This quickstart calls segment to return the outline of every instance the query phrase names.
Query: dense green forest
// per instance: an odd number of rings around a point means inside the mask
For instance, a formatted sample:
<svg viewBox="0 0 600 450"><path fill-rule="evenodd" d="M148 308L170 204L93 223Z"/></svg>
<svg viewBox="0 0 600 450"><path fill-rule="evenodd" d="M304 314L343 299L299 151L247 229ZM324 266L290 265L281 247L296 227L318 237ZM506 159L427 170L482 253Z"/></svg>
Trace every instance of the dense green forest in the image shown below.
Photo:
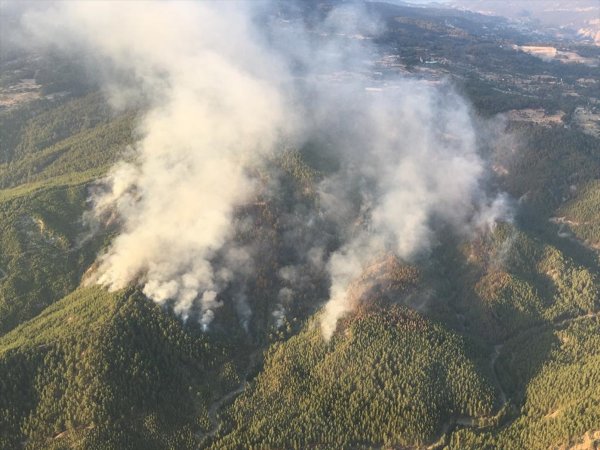
<svg viewBox="0 0 600 450"><path fill-rule="evenodd" d="M511 49L508 43L527 44L530 36L493 19L469 13L370 3L367 8L377 10L389 28L374 40L378 48L394 52L408 76L424 76L425 59L448 59L432 80L445 79L471 102L473 121L498 123L511 145L498 151L493 137L480 144L490 163L489 184L511 196L515 216L490 229L468 235L442 230L428 255L410 265L385 254L349 285L360 296L359 307L343 319L329 342L323 339L319 324L331 281L324 266L310 266L296 248L318 246L325 254L338 249L342 241L320 202L321 182L339 169L335 154L322 142L312 141L275 152L251 173L257 184L257 196L234 211L232 240L237 246L254 249L252 275L244 280L244 301L253 314L240 326L240 305L229 302L218 309L208 332L195 320L182 321L169 302L155 304L135 285L114 292L82 283L118 231L118 220L93 231L85 219L94 187L139 139L137 128L144 107L114 110L94 77L82 71L83 61L50 53L33 57L20 50L0 55L0 90L3 96L24 79L34 79L39 86L30 99L0 109L0 449L320 449L363 448L530 449L568 448L587 439L591 450L600 443L600 138L580 127L573 117L574 108L587 106L594 89L577 80L599 77L590 66L546 61ZM509 111L526 108L566 113L559 124L511 121ZM513 80L537 76L551 77L562 82L525 88ZM239 287L232 282L222 296L236 297ZM292 290L291 277L302 280L302 290Z"/></svg>
<svg viewBox="0 0 600 450"><path fill-rule="evenodd" d="M600 369L599 341L600 322L597 315L563 322L559 326L542 328L518 335L504 344L498 366L498 370L501 380L519 409L512 414L516 417L498 432L480 431L465 429L452 434L448 447L459 449L478 449L485 448L520 449L524 448L539 449L556 448L562 443L579 441L586 433L596 431L600 418L597 406L600 401L598 388Z"/></svg>
<svg viewBox="0 0 600 450"><path fill-rule="evenodd" d="M216 343L196 329L183 329L178 319L168 314L136 292L109 294L97 287L78 290L48 308L35 318L3 336L0 341L0 363L2 395L0 402L1 448L17 448L21 442L26 442L25 448L63 448L73 446L98 449L103 448L193 448L198 433L209 428L208 409L210 402L239 382L238 370L231 359L241 348L234 349L222 341Z"/></svg>
<svg viewBox="0 0 600 450"><path fill-rule="evenodd" d="M600 179L594 179L580 186L574 186L574 192L568 202L564 203L557 211L558 218L554 222L567 225L577 238L585 242L589 245L597 249L600 244L600 224L598 216L598 211L600 211Z"/></svg>
<svg viewBox="0 0 600 450"><path fill-rule="evenodd" d="M412 311L402 307L392 307L384 310L360 312L345 323L337 335L328 344L322 339L318 323L310 320L303 331L283 343L273 345L266 356L265 367L251 387L235 402L225 422L231 421L233 430L214 444L212 448L342 448L375 445L421 445L435 440L442 432L445 422L454 417L487 417L493 415L495 394L490 381L484 352L479 348Z"/></svg>
<svg viewBox="0 0 600 450"><path fill-rule="evenodd" d="M19 109L0 112L0 130L3 140L2 157L9 160L0 165L0 230L1 254L0 329L4 332L38 313L50 303L59 299L77 287L83 273L93 261L102 244L101 239L93 242L85 240L86 229L81 219L89 195L88 186L90 182L107 172L110 166L132 141L132 114L113 117L103 97L98 92L64 101L54 107L44 104L35 103Z"/></svg>

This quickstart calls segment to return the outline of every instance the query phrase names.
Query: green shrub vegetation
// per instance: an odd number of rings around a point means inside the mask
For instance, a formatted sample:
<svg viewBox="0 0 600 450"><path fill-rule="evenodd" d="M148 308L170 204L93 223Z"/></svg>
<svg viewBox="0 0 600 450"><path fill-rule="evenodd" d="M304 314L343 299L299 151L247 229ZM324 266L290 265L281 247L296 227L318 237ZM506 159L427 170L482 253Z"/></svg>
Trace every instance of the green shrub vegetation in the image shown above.
<svg viewBox="0 0 600 450"><path fill-rule="evenodd" d="M298 149L280 149L250 171L258 186L256 198L234 210L232 241L238 246L252 250L252 275L236 279L219 294L226 300L243 294L251 313L240 327L239 303L224 300L208 332L174 315L169 304L158 307L133 286L115 293L81 283L118 230L116 223L92 233L83 219L92 186L118 160L131 157L143 105L115 112L77 59L52 54L32 55L19 47L0 54L0 88L3 96L24 78L33 78L42 86L26 101L0 110L0 449L279 449L430 448L507 450L560 448L600 438L600 139L580 131L574 113L576 107L595 108L597 67L546 61L512 49L509 43L528 44L533 37L486 16L368 2L389 29L374 39L398 67L381 67L382 71L406 70L432 81L446 76L471 100L475 122L491 128L499 122L479 119L515 109L533 108L566 113L558 125L505 121L508 146L479 142L500 170L492 177L493 185L515 199L514 218L465 237L440 226L429 254L409 264L389 254L380 255L349 286L349 299L358 307L341 320L330 342L324 341L320 328L320 309L329 295L330 275L312 256L327 256L343 244L339 226L323 213L319 199L322 180L340 169L339 157L325 135L303 143ZM359 182L346 193L358 213L365 205ZM582 55L599 56L592 46L577 46ZM215 262L225 259L224 252L215 251Z"/></svg>
<svg viewBox="0 0 600 450"><path fill-rule="evenodd" d="M344 448L373 444L391 446L424 444L436 439L451 416L491 416L494 411L494 392L487 378L478 370L476 361L481 351L442 327L403 307L395 306L390 309L363 312L346 321L329 343L324 342L317 319L309 322L303 331L285 342L273 345L267 354L264 368L252 386L231 407L230 414L233 430L214 444L213 448Z"/></svg>
<svg viewBox="0 0 600 450"><path fill-rule="evenodd" d="M481 432L465 429L453 433L448 447L452 449L540 449L557 448L562 445L575 444L584 440L586 434L600 429L600 389L600 320L599 316L572 321L555 329L545 328L539 332L524 335L506 344L503 350L504 357L500 361L503 385L513 389L522 406L516 417L507 427Z"/></svg>
<svg viewBox="0 0 600 450"><path fill-rule="evenodd" d="M110 294L99 288L84 288L77 291L48 308L34 319L24 324L0 338L0 448L16 448L25 441L25 448L83 448L106 449L141 448L171 449L192 448L200 442L202 432L209 428L208 407L213 399L240 382L236 370L225 370L228 366L226 346L215 344L197 329L184 330L179 320L163 311L136 292L122 292Z"/></svg>
<svg viewBox="0 0 600 450"><path fill-rule="evenodd" d="M575 193L572 199L571 199L557 210L556 214L561 222L567 225L577 238L596 248L600 248L600 179L596 179L586 183L579 187L575 186Z"/></svg>
<svg viewBox="0 0 600 450"><path fill-rule="evenodd" d="M22 195L0 203L0 266L2 278L0 282L0 330L5 331L32 317L49 304L66 295L77 287L84 272L94 260L101 241L83 241L86 231L81 222L81 212L85 207L87 190L84 184L76 184L72 186L58 186L48 187Z"/></svg>

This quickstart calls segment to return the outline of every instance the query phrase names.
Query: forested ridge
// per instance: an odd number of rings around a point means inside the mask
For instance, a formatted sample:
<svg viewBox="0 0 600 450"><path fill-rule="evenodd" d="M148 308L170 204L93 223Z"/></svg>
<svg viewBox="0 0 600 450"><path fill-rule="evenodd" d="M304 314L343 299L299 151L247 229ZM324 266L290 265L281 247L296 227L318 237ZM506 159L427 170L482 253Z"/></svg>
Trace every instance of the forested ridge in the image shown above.
<svg viewBox="0 0 600 450"><path fill-rule="evenodd" d="M368 311L348 320L330 343L323 342L317 322L309 322L304 330L284 343L272 346L266 356L265 367L252 386L235 403L229 413L233 431L214 444L212 448L248 448L264 446L271 448L325 448L379 445L422 445L434 440L449 416L491 416L494 408L495 395L485 368L483 351L405 308L396 306L382 311Z"/></svg>
<svg viewBox="0 0 600 450"><path fill-rule="evenodd" d="M153 303L136 283L114 292L89 283L98 267L98 259L114 240L122 223L113 216L99 224L88 221L94 193L117 161L132 158L145 105L115 110L94 78L77 69L83 63L53 54L32 57L19 50L0 58L0 89L8 89L28 78L40 84L31 99L0 109L0 449L352 449L356 448L475 449L566 449L588 439L588 449L600 446L600 139L577 124L573 112L594 90L576 80L597 77L588 66L546 61L496 45L488 33L496 26L488 18L372 3L393 26L373 41L382 48L394 50L409 75L421 76L424 60L449 58L442 72L469 101L477 124L496 117L509 144L494 141L495 134L480 146L490 165L486 181L510 197L514 215L488 228L466 233L441 228L428 253L409 263L389 253L378 255L349 285L347 294L355 308L341 319L329 342L320 328L331 281L325 259L344 243L323 203L323 180L340 169L336 149L329 149L327 139L278 148L250 171L256 189L246 203L233 209L231 244L251 252L252 273L225 273L229 283L220 295L232 300L215 309L213 322L206 328L196 319L183 320L170 301ZM553 77L578 86L578 95L565 94L563 84L532 94L506 90L508 81L488 77L494 70ZM511 120L510 111L536 107L548 113L564 109L562 122L550 124ZM526 43L526 35L502 26L494 31L505 40ZM352 234L364 226L360 212L348 227ZM217 262L228 260L226 249L210 255ZM352 191L350 204L360 205L360 193ZM471 72L468 64L478 64L482 72Z"/></svg>
<svg viewBox="0 0 600 450"><path fill-rule="evenodd" d="M3 395L1 401L2 448L14 448L26 441L25 448L65 448L73 445L93 448L193 448L198 430L209 428L208 407L210 402L239 381L236 366L231 363L231 349L224 343L214 343L198 330L183 330L175 316L166 314L138 293L128 292L110 294L98 288L79 289L50 307L37 317L2 337L0 345L1 383Z"/></svg>

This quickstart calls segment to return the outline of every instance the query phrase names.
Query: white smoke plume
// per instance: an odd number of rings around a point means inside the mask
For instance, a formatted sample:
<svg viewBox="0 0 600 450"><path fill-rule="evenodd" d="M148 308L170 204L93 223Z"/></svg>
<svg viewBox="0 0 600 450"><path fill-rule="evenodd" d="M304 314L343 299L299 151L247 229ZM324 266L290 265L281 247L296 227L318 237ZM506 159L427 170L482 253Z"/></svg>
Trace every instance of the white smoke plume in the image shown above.
<svg viewBox="0 0 600 450"><path fill-rule="evenodd" d="M344 183L350 178L362 180L362 209L358 214L359 220L346 243L330 257L329 265L332 281L329 300L326 305L321 320L323 334L327 340L336 329L337 321L357 305L351 305L348 287L377 256L385 252L391 252L407 262L426 254L435 241L435 223L443 223L451 226L459 233L466 233L474 228L492 226L498 218L508 214L507 201L502 196L488 200L481 187L485 166L477 151L475 127L468 107L464 100L447 88L431 87L424 83L398 79L392 92L365 93L357 96L362 112L353 114L360 125L357 129L347 131L352 135L346 152L354 156ZM338 214L340 209L331 198L332 187L328 185L325 195L329 200L330 208Z"/></svg>
<svg viewBox="0 0 600 450"><path fill-rule="evenodd" d="M119 164L105 181L106 188L94 199L96 215L116 210L123 228L106 253L100 256L95 282L117 290L135 282L142 285L144 293L158 303L173 301L175 311L185 317L197 311L203 325L208 326L221 302L219 294L236 277L249 277L252 256L250 251L231 249L232 220L236 207L252 200L258 186L250 174L253 167L285 145L317 141L339 162L339 168L329 172L319 184L320 223L315 225L310 213L290 221L302 231L287 230L298 251L297 266L279 272L282 284L274 317L280 325L307 273L325 267L331 275L330 294L322 315L322 330L327 339L334 333L338 319L353 308L347 297L348 286L379 253L392 252L407 262L427 253L435 243L436 223L450 224L460 233L494 222L497 214L506 212L503 199L488 199L480 185L486 168L477 151L476 130L467 104L445 84L436 87L421 81L392 78L372 89L368 73L374 50L367 42L385 25L368 14L364 6L341 5L309 27L272 16L258 32L254 13L269 11L269 4L214 2L60 2L48 9L26 15L26 26L38 41L93 55L112 103L119 108L133 101L150 106L140 125L135 162ZM239 289L235 306L246 327L251 314L244 289ZM336 228L337 250L329 255L331 237L318 234L324 222ZM213 260L227 246L228 255L221 259L226 266L213 267Z"/></svg>
<svg viewBox="0 0 600 450"><path fill-rule="evenodd" d="M133 282L142 283L144 294L159 303L174 299L174 310L185 318L198 301L203 324L209 323L219 302L217 294L225 280L211 265L211 259L229 237L234 207L251 199L255 188L247 170L264 155L272 152L290 114L286 114L282 90L277 84L279 64L260 43L244 8L206 2L94 2L60 2L50 9L30 13L25 19L27 27L40 42L58 45L68 50L76 48L93 57L99 66L106 65L134 83L127 85L119 84L120 78L110 76L107 83L112 103L120 106L141 95L149 102L151 108L140 123L136 162L119 164L106 180L107 190L95 199L95 211L100 214L108 208L115 208L122 221L122 231L99 261L95 281L115 291Z"/></svg>

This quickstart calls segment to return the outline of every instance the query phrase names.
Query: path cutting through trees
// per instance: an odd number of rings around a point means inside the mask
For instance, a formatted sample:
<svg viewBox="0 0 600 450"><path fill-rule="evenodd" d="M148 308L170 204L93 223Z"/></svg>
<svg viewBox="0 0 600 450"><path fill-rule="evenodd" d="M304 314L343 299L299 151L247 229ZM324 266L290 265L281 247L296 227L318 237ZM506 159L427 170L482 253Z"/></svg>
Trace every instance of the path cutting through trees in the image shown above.
<svg viewBox="0 0 600 450"><path fill-rule="evenodd" d="M425 448L428 450L436 450L445 446L449 431L458 425L468 427L480 428L479 423L482 419L489 423L490 420L498 419L504 407L508 403L508 398L497 375L496 364L506 341L516 339L532 332L541 331L548 329L553 329L578 321L600 317L600 311L589 313L551 323L543 323L527 328L495 345L490 356L490 364L495 385L499 388L501 405L496 415L490 417L482 416L478 417L462 416L458 416L452 417L443 424L440 438Z"/></svg>
<svg viewBox="0 0 600 450"><path fill-rule="evenodd" d="M543 323L527 328L495 345L489 357L489 362L494 382L498 389L500 396L500 406L495 416L456 416L452 417L443 424L440 437L433 443L425 447L428 450L436 450L446 445L448 434L454 427L459 426L479 428L483 426L479 423L483 421L488 423L498 419L504 407L508 402L508 398L501 383L497 374L496 364L506 341L519 338L533 331L539 331L540 332L549 328L556 328L574 322L593 318L600 317L600 311L561 320L553 323ZM219 430L221 424L218 419L218 414L221 408L233 400L247 388L250 383L247 379L252 368L255 366L258 353L256 352L251 355L249 363L244 376L244 380L234 389L213 402L210 407L208 414L211 425L210 430L205 433L201 433L198 435L205 439L214 437Z"/></svg>
<svg viewBox="0 0 600 450"><path fill-rule="evenodd" d="M217 433L220 427L220 423L218 419L218 414L222 407L232 401L248 387L249 383L248 379L253 368L256 366L258 357L263 351L257 350L250 355L248 364L244 373L242 382L235 388L213 402L209 408L208 417L212 427L205 433L198 433L198 436L205 440L214 437Z"/></svg>

